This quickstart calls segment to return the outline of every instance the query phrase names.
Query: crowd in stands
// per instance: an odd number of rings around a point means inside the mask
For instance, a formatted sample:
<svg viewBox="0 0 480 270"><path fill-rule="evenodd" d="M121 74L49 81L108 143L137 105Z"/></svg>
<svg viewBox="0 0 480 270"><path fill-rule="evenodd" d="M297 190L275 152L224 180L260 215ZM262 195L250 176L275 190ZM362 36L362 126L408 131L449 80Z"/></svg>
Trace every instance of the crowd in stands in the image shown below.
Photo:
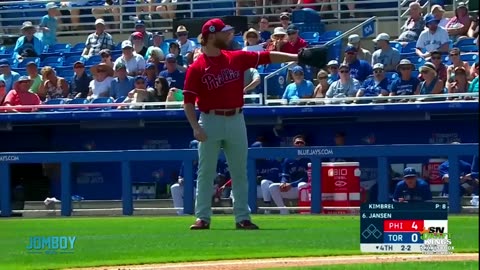
<svg viewBox="0 0 480 270"><path fill-rule="evenodd" d="M101 14L108 13L116 14L114 4L106 1L104 8L92 13L96 16L95 31L87 36L84 44L71 45L59 43L56 33L62 22L57 18L59 6L54 2L46 4L46 15L42 17L38 27L29 21L24 22L21 28L22 35L13 48L0 48L0 104L14 107L8 112L19 111L15 106L24 105L57 104L58 99L78 100L73 102L81 105L92 100L102 103L181 102L186 69L203 52L197 37L191 37L187 28L181 24L176 30L174 39L166 39L162 32L149 32L144 20L136 19L130 39L117 41L108 32ZM388 33L380 33L373 41L377 50L371 51L364 48L359 34L350 35L343 55L328 62L325 69L313 71L318 76L311 76L310 67L295 66L288 71L287 84L283 94L269 96L280 98L292 104L301 104L303 99L322 99L331 103L345 102L368 103L372 101L361 97L376 97L405 96L401 101L410 101L409 95L431 95L447 93L478 93L478 12L475 18L470 18L467 6L459 2L453 18L444 18L444 9L438 5L432 6L430 14L424 14L419 3L414 2L409 5L410 16L405 23L398 39L393 40ZM271 30L268 16L260 18L256 27L252 27L241 36L236 36L234 28L231 29L229 50L297 52L301 49L319 42L299 30L297 25L290 23L290 13L280 12L278 19L282 25ZM261 82L260 74L271 72L273 68L261 66L245 72L244 93L256 93ZM170 17L167 6L151 6L149 10L161 10ZM62 2L60 6L70 6L74 2ZM387 98L373 101L375 102L388 102ZM43 33L39 38L36 34L37 30ZM79 0L73 5L82 5ZM76 15L72 13L72 22ZM423 100L439 100L431 98Z"/></svg>

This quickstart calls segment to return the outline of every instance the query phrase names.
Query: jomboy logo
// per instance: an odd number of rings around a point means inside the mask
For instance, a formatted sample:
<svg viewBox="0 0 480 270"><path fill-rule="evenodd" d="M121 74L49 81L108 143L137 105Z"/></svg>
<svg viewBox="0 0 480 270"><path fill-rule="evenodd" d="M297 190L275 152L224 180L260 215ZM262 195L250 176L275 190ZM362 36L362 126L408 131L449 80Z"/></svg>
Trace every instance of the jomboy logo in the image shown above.
<svg viewBox="0 0 480 270"><path fill-rule="evenodd" d="M43 254L60 254L73 253L75 248L76 238L75 236L33 236L35 237L30 237L26 247L28 253Z"/></svg>

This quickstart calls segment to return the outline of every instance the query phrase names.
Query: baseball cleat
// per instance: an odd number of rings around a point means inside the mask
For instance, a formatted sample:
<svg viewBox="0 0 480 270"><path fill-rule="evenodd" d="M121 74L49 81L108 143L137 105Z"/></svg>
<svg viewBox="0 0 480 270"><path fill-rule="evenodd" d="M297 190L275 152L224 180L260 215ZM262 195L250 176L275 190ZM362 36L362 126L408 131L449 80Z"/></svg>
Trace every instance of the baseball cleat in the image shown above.
<svg viewBox="0 0 480 270"><path fill-rule="evenodd" d="M210 225L208 222L198 219L194 224L190 226L190 229L193 230L208 230Z"/></svg>
<svg viewBox="0 0 480 270"><path fill-rule="evenodd" d="M237 223L236 224L236 229L247 230L258 230L259 228L258 226L253 223L249 220L244 220Z"/></svg>

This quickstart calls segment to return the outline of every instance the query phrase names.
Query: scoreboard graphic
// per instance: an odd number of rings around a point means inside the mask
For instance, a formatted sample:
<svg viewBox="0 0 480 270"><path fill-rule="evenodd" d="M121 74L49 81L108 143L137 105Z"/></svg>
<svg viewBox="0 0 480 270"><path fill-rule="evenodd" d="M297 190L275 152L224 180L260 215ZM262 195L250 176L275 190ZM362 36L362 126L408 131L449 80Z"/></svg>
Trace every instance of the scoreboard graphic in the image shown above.
<svg viewBox="0 0 480 270"><path fill-rule="evenodd" d="M425 252L425 247L431 245L438 239L427 239L431 236L438 238L448 237L448 203L429 203L381 203L371 204L367 203L361 205L360 214L361 223L360 230L360 247L362 252L371 253L416 253Z"/></svg>

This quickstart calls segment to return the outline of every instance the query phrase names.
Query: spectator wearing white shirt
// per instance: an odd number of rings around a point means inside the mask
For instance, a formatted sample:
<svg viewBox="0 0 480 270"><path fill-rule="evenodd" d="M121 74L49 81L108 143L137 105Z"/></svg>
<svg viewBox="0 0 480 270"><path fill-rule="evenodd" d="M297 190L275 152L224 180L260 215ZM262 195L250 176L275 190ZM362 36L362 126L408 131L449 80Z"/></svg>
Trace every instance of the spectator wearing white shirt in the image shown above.
<svg viewBox="0 0 480 270"><path fill-rule="evenodd" d="M255 29L254 28L250 28L249 30L244 33L243 38L244 42L244 46L243 51L264 51L263 47L260 43L260 36L259 32Z"/></svg>
<svg viewBox="0 0 480 270"><path fill-rule="evenodd" d="M128 40L124 40L121 46L122 50L122 54L115 62L115 67L119 63L123 63L126 67L128 75L131 76L142 75L145 69L146 62L142 55L140 55L134 52L132 43Z"/></svg>
<svg viewBox="0 0 480 270"><path fill-rule="evenodd" d="M114 72L112 67L104 63L99 64L91 68L91 72L93 79L89 85L89 91L88 98L93 99L100 97L109 97L111 84L114 78L113 79Z"/></svg>
<svg viewBox="0 0 480 270"><path fill-rule="evenodd" d="M440 21L434 18L433 14L428 14L425 18L427 29L423 30L418 39L416 45L416 52L418 56L425 58L429 57L432 51L438 51L447 53L449 49L449 38L448 34L446 30L438 26Z"/></svg>
<svg viewBox="0 0 480 270"><path fill-rule="evenodd" d="M188 54L194 53L193 52L195 48L196 47L194 42L188 39L188 32L185 26L181 25L177 28L176 34L177 38L177 43L179 44L180 50L180 55L183 57L188 58Z"/></svg>
<svg viewBox="0 0 480 270"><path fill-rule="evenodd" d="M381 33L373 40L377 45L378 49L372 54L372 58L371 65L373 66L378 63L382 64L386 72L396 71L396 68L400 61L400 52L396 49L391 47L390 42L390 36L386 33Z"/></svg>
<svg viewBox="0 0 480 270"><path fill-rule="evenodd" d="M439 24L438 25L443 28L445 28L449 20L443 17L445 13L445 11L441 5L433 5L431 9L431 13L434 17L435 19L439 20Z"/></svg>

